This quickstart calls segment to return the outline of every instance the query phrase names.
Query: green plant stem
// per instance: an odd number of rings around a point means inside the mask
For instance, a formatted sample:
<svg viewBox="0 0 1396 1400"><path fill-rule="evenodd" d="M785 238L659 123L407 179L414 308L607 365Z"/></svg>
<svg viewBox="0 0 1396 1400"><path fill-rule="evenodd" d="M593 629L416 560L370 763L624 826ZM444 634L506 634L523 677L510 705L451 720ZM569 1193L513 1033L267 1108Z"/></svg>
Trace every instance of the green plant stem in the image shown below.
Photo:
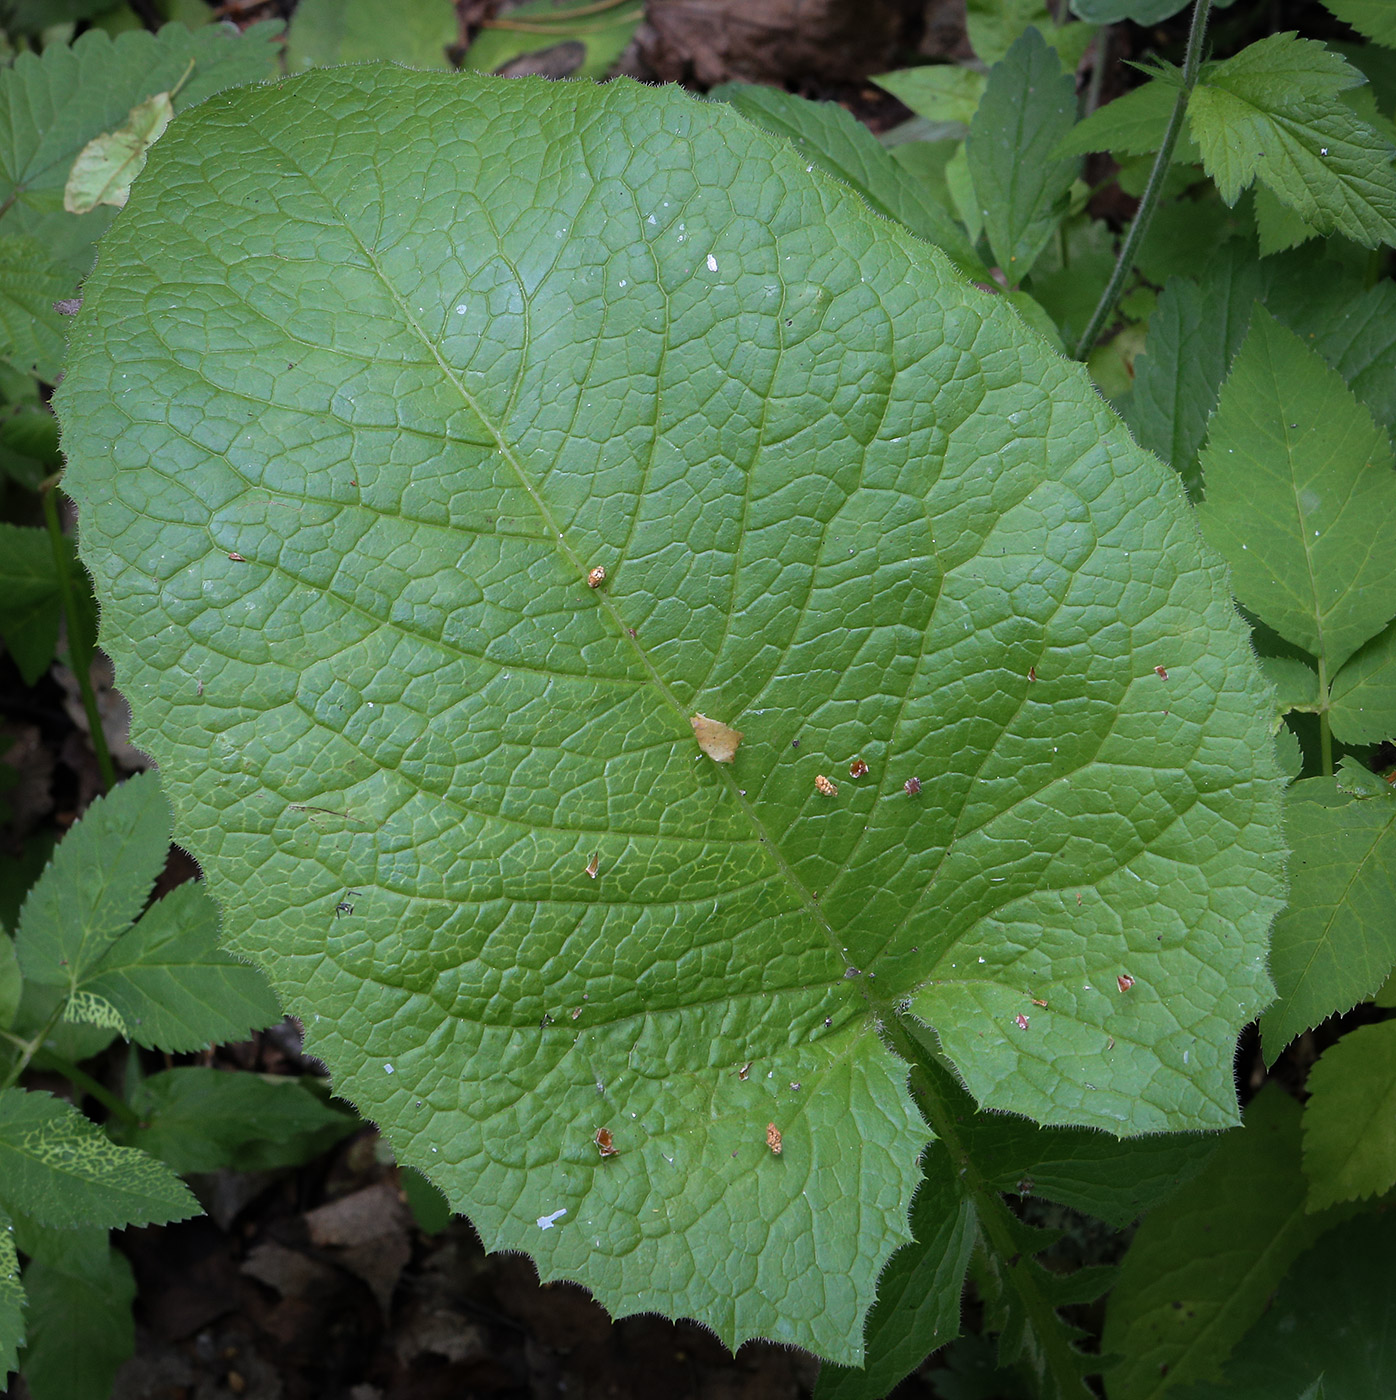
<svg viewBox="0 0 1396 1400"><path fill-rule="evenodd" d="M1033 1276L1030 1260L1022 1257L1012 1232L1012 1215L1000 1192L985 1180L959 1133L954 1115L933 1077L923 1066L926 1052L917 1044L915 1037L899 1019L894 1018L886 1025L896 1048L911 1064L910 1084L913 1097L929 1127L949 1152L960 1188L973 1199L984 1242L999 1258L1003 1274L1018 1296L1042 1350L1042 1355L1056 1395L1069 1400L1094 1400L1084 1380L1064 1324Z"/></svg>
<svg viewBox="0 0 1396 1400"><path fill-rule="evenodd" d="M68 1079L85 1094L97 1100L113 1114L132 1126L140 1123L140 1117L126 1102L69 1060L51 1052L43 1052L35 1058L39 1060L39 1067L56 1071Z"/></svg>
<svg viewBox="0 0 1396 1400"><path fill-rule="evenodd" d="M1113 314L1135 262L1136 255L1160 201L1188 104L1200 68L1202 45L1212 0L1195 0L1181 83L1169 122L1138 209L1126 236L1110 279L1077 345L1074 357L1079 361L1085 360L1099 335Z"/></svg>
<svg viewBox="0 0 1396 1400"><path fill-rule="evenodd" d="M20 1047L20 1057L0 1084L0 1090L11 1088L27 1068L34 1057L60 1020L67 1003L67 998L63 997L59 1002L37 1035L27 1041L6 1032L5 1037Z"/></svg>
<svg viewBox="0 0 1396 1400"><path fill-rule="evenodd" d="M49 486L42 494L44 514L52 544L61 602L67 627L69 654L89 725L91 741L105 790L109 792L116 787L116 776L91 680L91 650L82 631L84 625L78 615L67 558L66 543L58 511L56 486Z"/></svg>

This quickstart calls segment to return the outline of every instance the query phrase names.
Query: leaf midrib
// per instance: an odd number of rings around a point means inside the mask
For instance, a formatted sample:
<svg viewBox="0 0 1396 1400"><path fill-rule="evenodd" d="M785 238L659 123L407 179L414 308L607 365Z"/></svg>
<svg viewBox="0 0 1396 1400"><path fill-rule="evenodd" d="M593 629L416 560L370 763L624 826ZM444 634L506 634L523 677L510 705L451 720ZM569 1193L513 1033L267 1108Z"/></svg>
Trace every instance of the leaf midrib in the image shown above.
<svg viewBox="0 0 1396 1400"><path fill-rule="evenodd" d="M324 190L296 158L265 137L260 127L254 127L269 150L289 163L334 214L413 335L424 345L447 381L495 441L495 446L532 502L561 555L574 570L579 585L586 585L589 568L569 543L543 496L528 476L515 451L493 419L449 365L383 271L375 256ZM731 774L721 765L714 764L716 779L726 785L731 800L739 807L801 905L825 938L838 962L850 967L838 935L807 886L800 880ZM619 635L631 645L655 691L681 722L687 726L689 715L622 618L611 596L604 590L594 591L597 605L607 614ZM860 990L871 1008L873 1002L864 985Z"/></svg>

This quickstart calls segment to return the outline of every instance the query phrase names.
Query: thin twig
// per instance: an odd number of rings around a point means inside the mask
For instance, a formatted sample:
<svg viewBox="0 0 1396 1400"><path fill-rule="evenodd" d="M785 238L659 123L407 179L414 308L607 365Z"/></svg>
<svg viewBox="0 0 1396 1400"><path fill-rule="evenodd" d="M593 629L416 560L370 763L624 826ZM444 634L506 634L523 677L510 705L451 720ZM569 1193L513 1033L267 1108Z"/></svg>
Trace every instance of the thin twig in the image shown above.
<svg viewBox="0 0 1396 1400"><path fill-rule="evenodd" d="M1202 44L1212 0L1195 0L1181 84L1168 125L1137 212L1122 246L1109 282L1076 348L1074 359L1085 360L1102 330L1113 314L1127 279L1133 269L1137 251L1150 224L1161 197L1192 90L1195 86L1200 65Z"/></svg>

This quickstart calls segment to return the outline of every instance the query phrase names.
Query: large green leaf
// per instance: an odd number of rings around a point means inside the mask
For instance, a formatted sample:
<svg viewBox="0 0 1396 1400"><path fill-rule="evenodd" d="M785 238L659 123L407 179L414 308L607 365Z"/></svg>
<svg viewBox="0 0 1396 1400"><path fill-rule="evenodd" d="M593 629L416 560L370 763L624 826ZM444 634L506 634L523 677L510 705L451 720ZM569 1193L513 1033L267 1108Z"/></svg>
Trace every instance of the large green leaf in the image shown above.
<svg viewBox="0 0 1396 1400"><path fill-rule="evenodd" d="M1305 1213L1305 1184L1300 1169L1300 1109L1279 1088L1268 1087L1248 1106L1245 1128L1229 1135L1205 1171L1144 1221L1130 1246L1109 1302L1101 1349L1122 1359L1107 1375L1108 1400L1153 1400L1178 1385L1215 1376L1233 1347L1264 1309L1270 1294L1292 1261L1333 1221L1332 1212L1316 1215Z"/></svg>
<svg viewBox="0 0 1396 1400"><path fill-rule="evenodd" d="M1383 1193L1396 1184L1396 1021L1355 1028L1324 1052L1311 1071L1306 1087L1310 1095L1304 1117L1304 1171L1309 1180L1309 1209L1318 1209L1336 1202Z"/></svg>
<svg viewBox="0 0 1396 1400"><path fill-rule="evenodd" d="M1396 585L1387 542L1396 528L1396 480L1389 437L1324 361L1265 311L1258 310L1222 391L1201 460L1206 499L1197 511L1205 536L1228 560L1237 597L1280 635L1318 658L1328 677L1396 614Z"/></svg>
<svg viewBox="0 0 1396 1400"><path fill-rule="evenodd" d="M1011 284L1017 284L1028 273L1065 212L1067 194L1078 170L1077 159L1055 157L1053 151L1075 122L1075 87L1036 28L1030 28L1015 42L1005 57L991 69L985 91L974 115L965 148L973 186L983 212L985 231L996 261Z"/></svg>
<svg viewBox="0 0 1396 1400"><path fill-rule="evenodd" d="M85 553L103 592L105 636L189 846L222 906L229 946L263 964L348 1096L475 1221L489 1247L528 1250L546 1278L580 1278L613 1310L695 1314L731 1343L758 1332L855 1364L879 1267L902 1240L926 1133L878 1027L903 1003L932 1026L978 1099L996 1107L1128 1133L1234 1122L1233 1035L1270 996L1263 941L1279 895L1280 838L1268 699L1218 565L1205 554L1176 483L1008 306L965 285L938 254L726 106L636 86L497 81L364 65L223 96L170 127L90 278L60 403ZM696 714L742 731L733 763L712 762L695 742Z"/></svg>
<svg viewBox="0 0 1396 1400"><path fill-rule="evenodd" d="M1396 964L1396 794L1357 801L1337 790L1331 778L1313 778L1293 785L1286 806L1286 826L1292 850L1289 905L1276 923L1271 964L1280 999L1263 1016L1261 1026L1266 1059L1272 1063L1295 1035L1376 992Z"/></svg>
<svg viewBox="0 0 1396 1400"><path fill-rule="evenodd" d="M1342 1223L1293 1264L1263 1318L1242 1341L1220 1381L1184 1388L1175 1400L1269 1400L1298 1393L1303 1386L1302 1400L1388 1400L1396 1391L1396 1271L1391 1266L1396 1247L1396 1215L1389 1211Z"/></svg>

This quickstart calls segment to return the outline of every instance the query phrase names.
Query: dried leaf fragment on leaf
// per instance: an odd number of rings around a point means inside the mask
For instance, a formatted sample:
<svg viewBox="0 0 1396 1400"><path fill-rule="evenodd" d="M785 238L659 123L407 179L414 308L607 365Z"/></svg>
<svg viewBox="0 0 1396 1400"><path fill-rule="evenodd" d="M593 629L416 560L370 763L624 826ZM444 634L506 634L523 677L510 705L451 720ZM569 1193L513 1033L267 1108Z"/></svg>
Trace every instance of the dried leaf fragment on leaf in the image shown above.
<svg viewBox="0 0 1396 1400"><path fill-rule="evenodd" d="M164 132L174 114L172 92L161 92L134 106L121 127L93 138L79 153L71 169L64 193L64 209L71 213L84 215L103 203L123 208L128 199L131 183L144 167L149 148Z"/></svg>
<svg viewBox="0 0 1396 1400"><path fill-rule="evenodd" d="M729 763L733 762L738 747L744 737L743 733L701 714L695 714L690 721L700 747L714 762Z"/></svg>

